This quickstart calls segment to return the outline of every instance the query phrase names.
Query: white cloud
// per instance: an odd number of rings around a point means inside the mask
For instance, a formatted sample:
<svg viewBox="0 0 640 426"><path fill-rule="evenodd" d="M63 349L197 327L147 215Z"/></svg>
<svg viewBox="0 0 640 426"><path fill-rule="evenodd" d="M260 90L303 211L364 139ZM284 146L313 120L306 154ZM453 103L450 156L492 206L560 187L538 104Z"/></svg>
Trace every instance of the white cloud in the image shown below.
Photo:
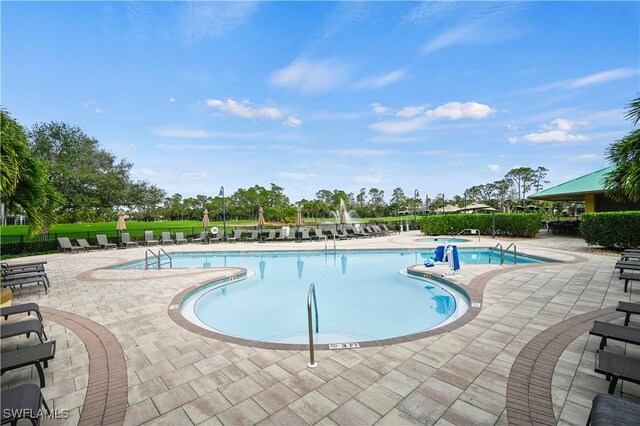
<svg viewBox="0 0 640 426"><path fill-rule="evenodd" d="M510 137L509 136L508 141L510 144L514 144L517 143L518 139L517 137Z"/></svg>
<svg viewBox="0 0 640 426"><path fill-rule="evenodd" d="M236 149L239 147L232 145L208 144L158 144L154 146L159 149L166 150L182 150L186 151L190 150L207 151L218 151L230 149Z"/></svg>
<svg viewBox="0 0 640 426"><path fill-rule="evenodd" d="M305 93L312 94L324 92L328 91L337 87L343 83L350 72L349 67L342 63L336 59L329 59L318 61L313 61L302 59L298 59L287 66L273 73L268 81L275 86L295 89Z"/></svg>
<svg viewBox="0 0 640 426"><path fill-rule="evenodd" d="M137 148L139 147L135 144L131 143L127 145L128 150L132 150L131 151L139 149Z"/></svg>
<svg viewBox="0 0 640 426"><path fill-rule="evenodd" d="M184 178L194 180L199 180L208 179L209 177L207 173L205 172L186 172L188 173L183 173L180 175Z"/></svg>
<svg viewBox="0 0 640 426"><path fill-rule="evenodd" d="M487 164L487 169L492 172L497 172L501 170L501 167L499 165L495 164L489 164L488 166Z"/></svg>
<svg viewBox="0 0 640 426"><path fill-rule="evenodd" d="M354 84L354 89L375 89L384 87L389 85L403 78L406 73L405 70L395 70L386 74L378 76L370 77L363 79Z"/></svg>
<svg viewBox="0 0 640 426"><path fill-rule="evenodd" d="M534 143L559 142L572 142L588 140L588 137L573 132L576 123L570 120L558 118L552 121L551 124L542 127L548 130L546 131L528 134L523 137L526 141Z"/></svg>
<svg viewBox="0 0 640 426"><path fill-rule="evenodd" d="M323 121L327 120L330 121L334 121L353 120L361 118L365 115L363 112L334 112L322 111L318 111L312 114L306 119L309 121Z"/></svg>
<svg viewBox="0 0 640 426"><path fill-rule="evenodd" d="M96 113L104 113L104 111L102 110L103 109L97 108L93 111Z"/></svg>
<svg viewBox="0 0 640 426"><path fill-rule="evenodd" d="M257 9L257 2L191 2L186 4L181 17L181 20L187 41L198 41L205 38L221 38L237 28L245 24Z"/></svg>
<svg viewBox="0 0 640 426"><path fill-rule="evenodd" d="M430 117L445 117L454 120L465 118L484 118L492 114L495 111L488 105L475 102L450 102L431 110L427 111L426 115Z"/></svg>
<svg viewBox="0 0 640 426"><path fill-rule="evenodd" d="M173 97L170 97L168 101L168 102L173 103L177 102L175 101L177 100Z"/></svg>
<svg viewBox="0 0 640 426"><path fill-rule="evenodd" d="M279 172L281 173L276 173L275 176L277 179L290 180L303 180L309 178L315 177L315 175L311 173L306 173L286 172Z"/></svg>
<svg viewBox="0 0 640 426"><path fill-rule="evenodd" d="M619 68L592 74L569 82L567 86L569 88L576 88L593 85L602 84L611 81L632 77L637 76L639 72L637 69L625 68Z"/></svg>
<svg viewBox="0 0 640 426"><path fill-rule="evenodd" d="M285 126L295 128L299 127L302 123L302 120L299 119L293 116L289 116L282 124Z"/></svg>
<svg viewBox="0 0 640 426"><path fill-rule="evenodd" d="M391 154L391 152L387 150L378 150L362 148L355 148L351 149L324 150L319 151L323 153L331 154L342 157L351 157L374 156L386 156Z"/></svg>
<svg viewBox="0 0 640 426"><path fill-rule="evenodd" d="M239 102L233 99L229 98L225 100L217 99L208 99L205 101L207 105L215 108L222 112L253 120L261 118L273 120L279 120L282 118L282 114L276 107L257 107L252 104L250 100L246 99Z"/></svg>
<svg viewBox="0 0 640 426"><path fill-rule="evenodd" d="M596 162L602 160L602 156L601 155L591 154L584 154L575 156L569 158L569 162L572 163L585 163Z"/></svg>
<svg viewBox="0 0 640 426"><path fill-rule="evenodd" d="M142 168L140 169L136 169L132 170L132 174L140 176L149 177L155 177L159 175L159 173L150 169Z"/></svg>
<svg viewBox="0 0 640 426"><path fill-rule="evenodd" d="M423 114L425 110L425 106L408 106L403 108L395 114L397 115L395 116L408 118Z"/></svg>
<svg viewBox="0 0 640 426"><path fill-rule="evenodd" d="M423 128L428 120L424 115L420 117L406 120L393 120L377 122L369 126L372 129L381 133L388 134L399 134L413 132Z"/></svg>
<svg viewBox="0 0 640 426"><path fill-rule="evenodd" d="M373 112L377 114L391 114L393 110L389 107L384 106L378 103L371 103L370 106Z"/></svg>
<svg viewBox="0 0 640 426"><path fill-rule="evenodd" d="M189 129L180 127L168 126L153 129L153 134L157 136L177 138L206 139L214 139L218 138L227 139L233 139L256 138L264 135L258 132L239 133L231 132L212 132L201 129Z"/></svg>

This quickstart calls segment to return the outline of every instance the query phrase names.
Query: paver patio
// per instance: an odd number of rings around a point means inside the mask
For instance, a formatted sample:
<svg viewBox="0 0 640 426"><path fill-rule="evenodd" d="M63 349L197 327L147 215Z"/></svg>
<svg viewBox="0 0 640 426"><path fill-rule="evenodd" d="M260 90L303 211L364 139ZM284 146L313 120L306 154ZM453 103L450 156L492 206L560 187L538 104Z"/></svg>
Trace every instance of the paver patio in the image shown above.
<svg viewBox="0 0 640 426"><path fill-rule="evenodd" d="M54 254L30 258L44 261L52 284L48 296L34 288L16 292L14 303L34 301L41 305L48 337L57 341L57 354L46 371L45 397L54 410L66 410L69 419L44 420L43 424L258 424L459 424L585 424L593 395L607 392L608 384L602 376L593 372L594 355L600 339L588 337L589 325L596 319L622 323L623 315L612 309L620 300L640 302L637 288L625 293L614 269L615 257L585 251L586 246L581 239L545 236L538 239L516 241L519 252L558 259L558 263L527 265L465 265L454 281L475 291L482 299L482 305L471 318L423 338L393 344L340 350L316 350L317 369L307 369L308 351L245 346L187 330L169 318L169 306L180 292L218 277L237 274L238 268L195 270L104 270L110 265L144 257L144 248L73 254ZM303 250L324 249L324 242L184 245L169 250ZM417 232L386 237L336 242L337 249L382 248L423 248L428 246L415 242ZM23 368L2 376L2 389L19 383L39 381L35 369ZM639 356L638 347L611 341L608 350ZM624 382L621 389L626 399L640 400L640 386ZM2 351L11 350L26 339L17 337L2 340ZM499 241L485 237L463 246L493 246Z"/></svg>

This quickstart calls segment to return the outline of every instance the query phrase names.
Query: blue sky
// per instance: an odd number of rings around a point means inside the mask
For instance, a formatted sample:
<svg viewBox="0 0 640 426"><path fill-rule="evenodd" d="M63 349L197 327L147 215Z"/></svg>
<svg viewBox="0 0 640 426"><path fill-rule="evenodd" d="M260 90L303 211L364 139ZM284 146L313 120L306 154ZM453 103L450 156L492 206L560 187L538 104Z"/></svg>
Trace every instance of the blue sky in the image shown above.
<svg viewBox="0 0 640 426"><path fill-rule="evenodd" d="M257 2L164 2L2 2L2 7L2 106L27 128L37 122L64 121L80 127L100 141L102 147L133 163L133 178L147 180L172 193L216 195L223 184L228 195L241 186L279 184L292 201L314 198L319 189L341 189L356 193L363 187L384 189L387 201L393 189L400 186L409 195L461 194L466 188L500 179L514 166L549 167L550 186L606 166L604 148L633 129L624 118L624 108L640 91L640 4L636 2L474 2Z"/></svg>

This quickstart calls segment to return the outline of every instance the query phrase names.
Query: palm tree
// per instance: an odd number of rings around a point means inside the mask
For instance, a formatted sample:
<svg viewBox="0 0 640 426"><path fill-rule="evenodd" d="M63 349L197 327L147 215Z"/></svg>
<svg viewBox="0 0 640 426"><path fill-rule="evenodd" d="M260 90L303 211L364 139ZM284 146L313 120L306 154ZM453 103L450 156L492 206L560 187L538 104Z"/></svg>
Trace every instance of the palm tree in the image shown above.
<svg viewBox="0 0 640 426"><path fill-rule="evenodd" d="M606 152L608 160L615 164L615 168L605 176L605 186L608 196L619 202L629 201L636 202L640 202L640 129L636 129L622 139L613 143L608 147ZM640 96L631 102L628 106L626 117L632 121L635 126L640 120Z"/></svg>
<svg viewBox="0 0 640 426"><path fill-rule="evenodd" d="M0 198L3 204L22 207L29 219L29 237L47 231L55 221L55 210L61 201L61 197L56 191L50 181L49 174L45 163L36 160L29 149L26 136L22 127L6 112L0 109Z"/></svg>

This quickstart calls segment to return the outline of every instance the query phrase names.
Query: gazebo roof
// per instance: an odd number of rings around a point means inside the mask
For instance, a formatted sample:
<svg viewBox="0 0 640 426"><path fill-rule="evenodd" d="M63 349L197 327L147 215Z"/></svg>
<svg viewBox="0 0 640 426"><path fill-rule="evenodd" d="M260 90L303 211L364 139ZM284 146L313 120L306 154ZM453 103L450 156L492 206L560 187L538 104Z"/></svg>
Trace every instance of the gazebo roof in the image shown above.
<svg viewBox="0 0 640 426"><path fill-rule="evenodd" d="M615 166L610 166L605 168L577 178L537 193L528 197L529 199L555 201L567 201L584 200L586 194L605 193L604 180L604 176L608 173L613 170Z"/></svg>

